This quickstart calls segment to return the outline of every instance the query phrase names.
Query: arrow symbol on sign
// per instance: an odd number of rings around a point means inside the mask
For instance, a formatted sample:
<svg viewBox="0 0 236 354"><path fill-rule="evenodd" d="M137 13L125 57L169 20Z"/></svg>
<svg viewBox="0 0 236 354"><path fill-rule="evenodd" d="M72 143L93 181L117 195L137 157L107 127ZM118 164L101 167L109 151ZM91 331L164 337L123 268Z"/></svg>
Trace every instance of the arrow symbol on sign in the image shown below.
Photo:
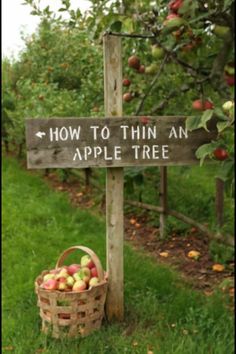
<svg viewBox="0 0 236 354"><path fill-rule="evenodd" d="M41 138L47 134L44 132L40 132L40 131L35 134L35 135L41 139L43 139Z"/></svg>

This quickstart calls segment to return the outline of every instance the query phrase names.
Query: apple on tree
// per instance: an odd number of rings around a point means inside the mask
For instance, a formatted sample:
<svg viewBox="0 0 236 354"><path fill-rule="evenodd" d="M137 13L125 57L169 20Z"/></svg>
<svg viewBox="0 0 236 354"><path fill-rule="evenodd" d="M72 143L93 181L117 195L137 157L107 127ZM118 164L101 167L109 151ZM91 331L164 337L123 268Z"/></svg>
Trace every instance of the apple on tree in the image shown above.
<svg viewBox="0 0 236 354"><path fill-rule="evenodd" d="M136 55L132 55L132 56L128 58L128 66L134 69L139 70L140 66L140 60Z"/></svg>
<svg viewBox="0 0 236 354"><path fill-rule="evenodd" d="M208 100L204 100L198 99L199 100L195 100L192 104L192 108L195 110L204 111L204 110L213 109L214 107L213 103Z"/></svg>
<svg viewBox="0 0 236 354"><path fill-rule="evenodd" d="M131 82L129 79L125 78L124 77L122 84L123 82L123 86L128 87L130 86Z"/></svg>
<svg viewBox="0 0 236 354"><path fill-rule="evenodd" d="M132 93L128 92L123 95L123 100L126 102L130 102L133 98L133 97Z"/></svg>
<svg viewBox="0 0 236 354"><path fill-rule="evenodd" d="M229 156L228 152L224 149L222 148L218 148L216 149L215 149L213 153L215 158L218 160L222 161L226 160Z"/></svg>
<svg viewBox="0 0 236 354"><path fill-rule="evenodd" d="M179 9L180 9L183 4L183 0L172 0L168 5L168 6L170 10L171 11L177 13Z"/></svg>

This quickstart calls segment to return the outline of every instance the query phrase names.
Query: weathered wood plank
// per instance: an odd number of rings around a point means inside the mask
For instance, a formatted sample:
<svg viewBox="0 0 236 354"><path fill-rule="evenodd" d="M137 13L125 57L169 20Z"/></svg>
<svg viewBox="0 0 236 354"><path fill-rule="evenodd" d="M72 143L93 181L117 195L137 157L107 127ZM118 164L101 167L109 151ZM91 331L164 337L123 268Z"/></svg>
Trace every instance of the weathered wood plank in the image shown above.
<svg viewBox="0 0 236 354"><path fill-rule="evenodd" d="M182 116L174 116L148 117L148 122L141 117L122 117L120 112L120 117L104 118L62 118L40 119L28 119L26 125L27 159L29 168L74 168L97 167L119 167L143 165L152 166L161 166L190 164L196 162L195 152L199 146L210 141L215 138L216 134L214 131L208 132L203 129L200 129L190 132L185 131L185 123L186 117ZM106 116L117 113L117 106Z"/></svg>
<svg viewBox="0 0 236 354"><path fill-rule="evenodd" d="M123 168L107 168L106 183L106 232L107 254L107 269L109 277L109 281L106 305L106 314L109 321L114 319L122 321L124 317L124 283L123 256L123 235L124 231L123 212ZM105 112L106 116L122 116L122 68L121 45L121 38L107 35L104 38L104 78ZM105 144L110 145L111 149L120 144L120 138L119 134L115 134L118 126L116 119L107 119L107 126L113 126L117 127L112 132L112 138L105 139L104 135L102 140Z"/></svg>
<svg viewBox="0 0 236 354"><path fill-rule="evenodd" d="M165 224L166 222L168 202L167 193L167 186L168 188L167 179L167 167L165 166L161 166L160 169L160 193L159 191L160 199L160 206L161 206L163 211L160 214L160 239L164 239L166 235Z"/></svg>

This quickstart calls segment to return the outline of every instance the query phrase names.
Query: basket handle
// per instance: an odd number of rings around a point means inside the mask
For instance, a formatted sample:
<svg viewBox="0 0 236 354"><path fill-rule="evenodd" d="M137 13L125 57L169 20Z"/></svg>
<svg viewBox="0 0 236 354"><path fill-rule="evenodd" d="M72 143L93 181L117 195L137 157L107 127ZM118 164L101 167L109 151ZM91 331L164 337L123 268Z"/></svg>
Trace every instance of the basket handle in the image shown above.
<svg viewBox="0 0 236 354"><path fill-rule="evenodd" d="M100 261L98 257L92 250L87 247L83 246L73 246L63 251L61 255L60 255L56 264L56 268L58 268L62 266L64 262L64 261L67 257L69 255L75 251L76 250L81 250L88 254L91 258L95 265L98 273L98 277L99 281L105 280L104 279L104 272Z"/></svg>

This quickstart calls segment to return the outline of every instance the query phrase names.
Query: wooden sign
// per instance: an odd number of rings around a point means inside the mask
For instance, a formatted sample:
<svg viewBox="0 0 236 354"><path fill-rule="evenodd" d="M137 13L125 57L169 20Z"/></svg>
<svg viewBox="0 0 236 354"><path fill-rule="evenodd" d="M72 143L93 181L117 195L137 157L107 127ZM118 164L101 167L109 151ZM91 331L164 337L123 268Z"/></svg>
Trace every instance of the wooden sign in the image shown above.
<svg viewBox="0 0 236 354"><path fill-rule="evenodd" d="M203 144L211 141L216 135L214 131L208 132L203 129L199 129L192 132L187 131L185 125L186 117L180 116L137 117L91 118L62 118L40 119L28 119L26 122L26 134L27 156L28 168L74 168L99 167L152 166L162 166L191 164L197 162L195 155L197 148Z"/></svg>

